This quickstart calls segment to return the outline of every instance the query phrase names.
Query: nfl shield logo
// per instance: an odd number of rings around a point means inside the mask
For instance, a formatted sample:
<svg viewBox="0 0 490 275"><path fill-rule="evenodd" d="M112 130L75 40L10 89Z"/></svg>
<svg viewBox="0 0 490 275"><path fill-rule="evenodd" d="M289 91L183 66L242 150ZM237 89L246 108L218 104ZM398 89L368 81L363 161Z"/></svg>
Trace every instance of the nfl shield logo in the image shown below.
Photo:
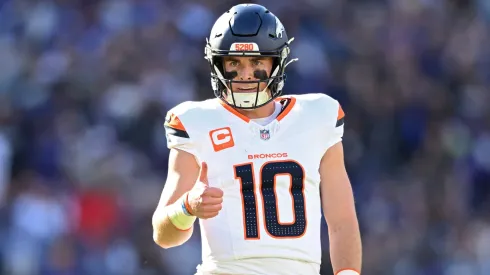
<svg viewBox="0 0 490 275"><path fill-rule="evenodd" d="M270 136L270 134L269 130L265 129L264 130L260 130L260 138L263 140L269 140Z"/></svg>

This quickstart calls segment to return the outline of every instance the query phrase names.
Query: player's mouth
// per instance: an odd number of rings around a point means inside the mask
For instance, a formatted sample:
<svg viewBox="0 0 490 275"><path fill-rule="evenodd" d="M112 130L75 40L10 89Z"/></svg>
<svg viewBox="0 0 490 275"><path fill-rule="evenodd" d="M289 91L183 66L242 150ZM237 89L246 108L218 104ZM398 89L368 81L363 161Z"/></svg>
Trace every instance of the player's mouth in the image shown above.
<svg viewBox="0 0 490 275"><path fill-rule="evenodd" d="M254 87L238 87L237 90L240 91L244 92L257 91L257 86L252 86Z"/></svg>

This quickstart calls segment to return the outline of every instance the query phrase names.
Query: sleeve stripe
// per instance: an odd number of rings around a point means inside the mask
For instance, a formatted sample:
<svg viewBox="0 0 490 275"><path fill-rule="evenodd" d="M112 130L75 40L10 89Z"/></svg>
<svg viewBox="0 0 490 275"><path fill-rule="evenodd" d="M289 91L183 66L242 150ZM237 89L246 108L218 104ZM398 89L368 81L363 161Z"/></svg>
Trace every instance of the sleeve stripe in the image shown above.
<svg viewBox="0 0 490 275"><path fill-rule="evenodd" d="M189 138L189 137L188 133L184 130L177 129L169 126L168 125L164 125L167 134L183 138Z"/></svg>
<svg viewBox="0 0 490 275"><path fill-rule="evenodd" d="M341 106L339 104L338 115L337 120L343 119L345 115L345 114Z"/></svg>
<svg viewBox="0 0 490 275"><path fill-rule="evenodd" d="M344 117L340 118L342 119L337 120L336 127L342 126L344 123Z"/></svg>
<svg viewBox="0 0 490 275"><path fill-rule="evenodd" d="M182 131L186 131L184 126L178 117L172 114L168 114L165 122L165 126L168 126L174 129Z"/></svg>
<svg viewBox="0 0 490 275"><path fill-rule="evenodd" d="M344 124L344 120L345 114L341 106L339 104L338 113L336 127L342 126Z"/></svg>

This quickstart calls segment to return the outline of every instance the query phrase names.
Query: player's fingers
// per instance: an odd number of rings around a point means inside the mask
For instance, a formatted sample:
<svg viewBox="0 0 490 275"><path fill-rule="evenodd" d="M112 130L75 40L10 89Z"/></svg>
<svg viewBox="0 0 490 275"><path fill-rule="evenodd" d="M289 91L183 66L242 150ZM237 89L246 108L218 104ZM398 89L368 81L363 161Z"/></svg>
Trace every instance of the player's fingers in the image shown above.
<svg viewBox="0 0 490 275"><path fill-rule="evenodd" d="M222 204L216 204L214 205L202 205L201 207L201 211L204 213L218 212L219 211L222 209Z"/></svg>
<svg viewBox="0 0 490 275"><path fill-rule="evenodd" d="M199 176L199 181L205 184L206 185L208 184L207 175L207 171L208 169L207 164L206 162L202 162L200 171Z"/></svg>
<svg viewBox="0 0 490 275"><path fill-rule="evenodd" d="M210 187L205 190L205 195L207 196L219 198L223 197L223 191L221 189L214 187Z"/></svg>
<svg viewBox="0 0 490 275"><path fill-rule="evenodd" d="M207 196L202 198L202 205L212 205L221 204L223 202L223 198L221 197L215 197Z"/></svg>

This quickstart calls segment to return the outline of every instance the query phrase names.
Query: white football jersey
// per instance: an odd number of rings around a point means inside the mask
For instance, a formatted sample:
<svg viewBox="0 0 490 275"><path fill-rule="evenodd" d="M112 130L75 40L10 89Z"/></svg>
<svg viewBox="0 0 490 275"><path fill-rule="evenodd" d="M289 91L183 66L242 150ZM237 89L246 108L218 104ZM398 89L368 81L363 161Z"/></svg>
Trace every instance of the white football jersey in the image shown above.
<svg viewBox="0 0 490 275"><path fill-rule="evenodd" d="M194 155L198 163L207 162L209 185L224 190L223 207L217 217L199 221L202 235L202 264L198 269L198 274L319 274L321 259L320 228L321 220L320 180L319 167L321 159L328 148L342 140L344 114L338 102L325 94L306 94L280 97L276 101L281 103L281 111L275 120L264 126L255 123L218 99L182 103L168 112L165 125L168 147L186 151Z"/></svg>

